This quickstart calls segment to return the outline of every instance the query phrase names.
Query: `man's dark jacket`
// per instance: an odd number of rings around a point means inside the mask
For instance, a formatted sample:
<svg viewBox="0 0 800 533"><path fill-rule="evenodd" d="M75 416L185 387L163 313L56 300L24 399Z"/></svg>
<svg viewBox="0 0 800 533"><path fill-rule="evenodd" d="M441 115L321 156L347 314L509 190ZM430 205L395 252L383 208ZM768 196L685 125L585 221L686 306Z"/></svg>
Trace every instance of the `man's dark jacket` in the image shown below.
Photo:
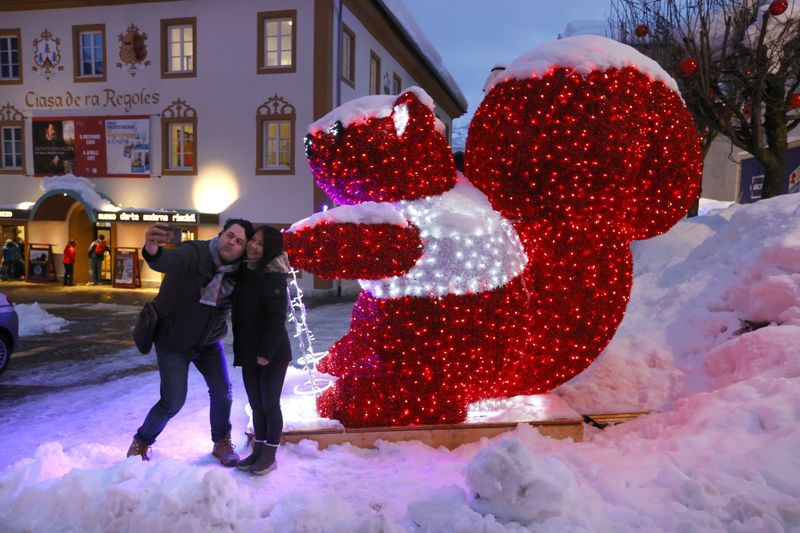
<svg viewBox="0 0 800 533"><path fill-rule="evenodd" d="M209 247L209 241L186 241L175 249L169 250L160 248L155 255L151 255L143 248L143 257L152 269L165 274L159 292L154 301L159 318L155 341L156 346L162 345L175 350L183 350L211 344L223 338L227 332L226 320L229 314L231 305L230 298L226 299L219 308L200 303L201 289L213 279L215 272L215 266Z"/></svg>

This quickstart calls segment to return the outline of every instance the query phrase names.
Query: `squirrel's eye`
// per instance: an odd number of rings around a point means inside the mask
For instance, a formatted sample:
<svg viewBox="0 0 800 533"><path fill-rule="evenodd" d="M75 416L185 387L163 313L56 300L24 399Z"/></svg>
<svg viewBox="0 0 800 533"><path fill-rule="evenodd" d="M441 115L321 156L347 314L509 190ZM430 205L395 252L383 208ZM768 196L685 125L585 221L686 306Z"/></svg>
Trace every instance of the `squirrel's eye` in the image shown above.
<svg viewBox="0 0 800 533"><path fill-rule="evenodd" d="M328 129L328 133L332 134L337 138L341 136L344 131L344 127L341 121L337 121Z"/></svg>

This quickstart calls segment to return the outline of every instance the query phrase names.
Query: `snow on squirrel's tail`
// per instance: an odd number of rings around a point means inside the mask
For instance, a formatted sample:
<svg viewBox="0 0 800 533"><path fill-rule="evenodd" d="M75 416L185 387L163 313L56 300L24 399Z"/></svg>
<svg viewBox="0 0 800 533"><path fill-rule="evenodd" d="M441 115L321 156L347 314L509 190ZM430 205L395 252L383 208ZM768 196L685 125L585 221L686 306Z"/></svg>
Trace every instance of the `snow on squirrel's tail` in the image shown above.
<svg viewBox="0 0 800 533"><path fill-rule="evenodd" d="M470 125L465 156L465 176L488 197L493 207L513 222L529 258L523 281L530 294L529 305L519 311L528 315L526 331L519 331L524 349L517 361L506 361L495 395L507 395L548 391L587 367L608 344L623 316L630 292L632 273L629 242L658 235L674 225L697 198L702 172L702 154L695 125L679 94L675 81L655 62L626 45L602 37L582 36L550 42L518 58L493 80Z"/></svg>

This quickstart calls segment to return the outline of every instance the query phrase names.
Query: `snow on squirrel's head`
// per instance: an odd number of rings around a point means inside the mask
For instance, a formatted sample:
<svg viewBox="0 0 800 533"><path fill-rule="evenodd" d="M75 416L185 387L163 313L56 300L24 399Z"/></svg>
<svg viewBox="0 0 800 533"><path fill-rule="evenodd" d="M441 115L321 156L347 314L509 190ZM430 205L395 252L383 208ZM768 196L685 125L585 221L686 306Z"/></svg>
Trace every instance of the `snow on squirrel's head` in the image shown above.
<svg viewBox="0 0 800 533"><path fill-rule="evenodd" d="M305 140L306 152L316 183L336 202L343 205L351 205L367 201L384 202L411 200L443 193L455 186L456 172L450 148L443 136L433 112L433 100L421 89L413 86L400 95L377 95L358 98L335 109L311 125Z"/></svg>
<svg viewBox="0 0 800 533"><path fill-rule="evenodd" d="M489 90L470 124L465 156L465 175L491 200L493 207L509 218L528 220L547 220L568 227L617 232L623 240L645 238L668 230L687 210L696 197L702 172L702 156L697 131L672 79L657 63L627 45L598 36L578 36L550 42L522 55L491 81Z"/></svg>

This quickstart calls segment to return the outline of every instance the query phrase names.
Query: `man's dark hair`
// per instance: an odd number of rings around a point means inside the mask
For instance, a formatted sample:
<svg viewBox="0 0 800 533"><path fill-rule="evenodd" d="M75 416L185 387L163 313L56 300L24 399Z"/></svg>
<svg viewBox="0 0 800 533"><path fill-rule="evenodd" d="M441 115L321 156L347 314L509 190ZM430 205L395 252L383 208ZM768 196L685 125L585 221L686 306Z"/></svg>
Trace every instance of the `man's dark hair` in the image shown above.
<svg viewBox="0 0 800 533"><path fill-rule="evenodd" d="M247 240L251 239L254 234L255 230L251 222L244 219L235 218L231 219L226 220L222 230L219 234L221 235L223 233L231 226L236 224L241 226L245 231L246 236Z"/></svg>
<svg viewBox="0 0 800 533"><path fill-rule="evenodd" d="M101 234L100 234L98 238L100 241L104 241L105 239L105 235Z"/></svg>

